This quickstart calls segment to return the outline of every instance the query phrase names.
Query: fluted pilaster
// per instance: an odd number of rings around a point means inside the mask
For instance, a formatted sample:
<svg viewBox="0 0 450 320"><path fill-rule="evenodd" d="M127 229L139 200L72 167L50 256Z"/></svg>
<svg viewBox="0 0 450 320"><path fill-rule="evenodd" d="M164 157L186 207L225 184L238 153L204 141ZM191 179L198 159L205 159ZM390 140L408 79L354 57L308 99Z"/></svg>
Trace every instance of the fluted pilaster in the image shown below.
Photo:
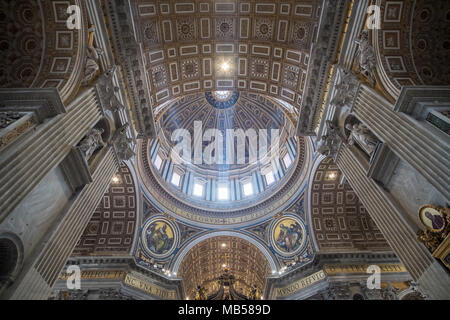
<svg viewBox="0 0 450 320"><path fill-rule="evenodd" d="M396 254L413 278L430 298L435 299L450 299L450 293L448 289L450 286L450 278L444 268L435 260L424 246L417 241L416 234L404 219L404 214L391 198L388 193L381 188L377 183L367 176L366 171L349 148L346 146L342 146L337 157L336 162L339 167L351 185L390 245Z"/></svg>
<svg viewBox="0 0 450 320"><path fill-rule="evenodd" d="M109 147L104 156L92 174L93 182L85 186L70 206L64 216L43 246L42 250L37 250L39 254L26 272L23 272L24 277L18 280L10 291L10 299L46 299L50 293L51 289L64 265L71 253L77 241L86 227L95 209L109 185L112 178L119 168L119 165L111 147Z"/></svg>
<svg viewBox="0 0 450 320"><path fill-rule="evenodd" d="M101 118L102 114L97 102L95 93L93 88L89 88L67 107L67 113L57 115L36 127L34 132L28 134L12 145L0 155L0 224L12 211L41 180L45 175L62 161L70 152L73 146L77 144L89 129L93 127Z"/></svg>
<svg viewBox="0 0 450 320"><path fill-rule="evenodd" d="M450 162L450 151L449 140L442 140L422 123L410 116L403 113L394 111L394 106L372 89L365 85L361 85L353 108L353 113L379 138L400 158L406 161L422 175L440 192L447 197L450 193L450 170L448 165Z"/></svg>

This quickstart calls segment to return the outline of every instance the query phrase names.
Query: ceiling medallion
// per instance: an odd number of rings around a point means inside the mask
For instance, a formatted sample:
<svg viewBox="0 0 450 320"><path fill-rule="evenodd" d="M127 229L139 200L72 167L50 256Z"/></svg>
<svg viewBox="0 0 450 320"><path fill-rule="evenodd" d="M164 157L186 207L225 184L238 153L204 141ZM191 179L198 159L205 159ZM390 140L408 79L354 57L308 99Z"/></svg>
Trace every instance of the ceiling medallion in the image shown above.
<svg viewBox="0 0 450 320"><path fill-rule="evenodd" d="M266 24L261 24L260 28L260 32L264 35L268 33L269 31L269 26Z"/></svg>
<svg viewBox="0 0 450 320"><path fill-rule="evenodd" d="M141 236L142 246L145 252L150 256L157 259L167 258L175 249L178 244L179 235L176 226L168 220L162 217L154 217L146 221L141 231Z"/></svg>
<svg viewBox="0 0 450 320"><path fill-rule="evenodd" d="M228 23L224 22L220 25L220 31L224 33L228 33L226 32L230 31L230 25Z"/></svg>
<svg viewBox="0 0 450 320"><path fill-rule="evenodd" d="M208 101L210 105L218 109L227 109L233 107L236 103L239 98L239 92L237 91L214 91L212 92L206 92L205 95L206 100Z"/></svg>
<svg viewBox="0 0 450 320"><path fill-rule="evenodd" d="M184 24L181 26L181 30L183 34L189 34L191 28L190 27L188 24Z"/></svg>
<svg viewBox="0 0 450 320"><path fill-rule="evenodd" d="M270 239L272 247L282 256L293 256L302 252L306 248L308 234L306 226L302 219L293 213L287 213L281 218L273 222L270 229Z"/></svg>

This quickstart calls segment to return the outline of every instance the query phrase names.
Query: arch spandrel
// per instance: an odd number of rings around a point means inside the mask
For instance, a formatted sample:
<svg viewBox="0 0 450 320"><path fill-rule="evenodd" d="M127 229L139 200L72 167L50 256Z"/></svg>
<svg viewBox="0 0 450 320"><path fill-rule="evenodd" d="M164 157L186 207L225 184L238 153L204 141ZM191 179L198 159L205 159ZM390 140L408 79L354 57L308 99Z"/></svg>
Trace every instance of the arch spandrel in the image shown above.
<svg viewBox="0 0 450 320"><path fill-rule="evenodd" d="M391 96L395 100L399 97L402 87L406 86L429 85L448 85L450 82L447 62L450 58L448 49L449 43L448 35L450 23L448 19L448 13L450 9L448 1L425 1L421 0L417 1L408 0L402 1L395 1L377 0L376 4L381 8L381 28L373 31L372 41L377 52L377 70L381 85Z"/></svg>

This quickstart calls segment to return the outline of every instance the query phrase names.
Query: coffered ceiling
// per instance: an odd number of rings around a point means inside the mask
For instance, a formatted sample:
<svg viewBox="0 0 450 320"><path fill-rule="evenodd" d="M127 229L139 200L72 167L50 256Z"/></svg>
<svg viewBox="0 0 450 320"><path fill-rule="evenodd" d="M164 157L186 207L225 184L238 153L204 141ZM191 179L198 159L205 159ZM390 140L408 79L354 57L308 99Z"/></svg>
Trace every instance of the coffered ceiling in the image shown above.
<svg viewBox="0 0 450 320"><path fill-rule="evenodd" d="M269 1L165 1L131 0L137 41L142 43L147 74L150 85L151 97L154 106L174 97L198 91L225 90L232 89L247 90L279 97L297 106L301 103L312 42L315 38L321 11L320 1L313 0Z"/></svg>
<svg viewBox="0 0 450 320"><path fill-rule="evenodd" d="M183 260L180 268L179 276L183 278L184 284L185 292L188 297L193 297L193 293L198 285L204 286L208 291L208 295L213 293L218 290L217 280L228 268L228 273L234 276L236 280L236 289L246 294L248 289L256 284L260 291L264 289L265 279L270 272L269 264L263 253L255 246L246 240L234 237L226 236L222 236L208 239L199 243L190 250Z"/></svg>

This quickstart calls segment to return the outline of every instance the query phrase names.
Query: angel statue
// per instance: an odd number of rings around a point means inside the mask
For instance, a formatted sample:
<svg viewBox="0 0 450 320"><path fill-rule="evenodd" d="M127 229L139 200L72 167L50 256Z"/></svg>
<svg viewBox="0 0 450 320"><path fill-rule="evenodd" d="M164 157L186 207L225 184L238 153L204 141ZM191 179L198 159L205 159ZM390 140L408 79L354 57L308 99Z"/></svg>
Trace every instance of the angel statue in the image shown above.
<svg viewBox="0 0 450 320"><path fill-rule="evenodd" d="M133 143L133 139L129 138L126 133L127 129L129 125L127 124L126 124L119 128L118 128L116 134L115 132L114 144L117 155L120 161L126 161L132 158L135 154L131 146Z"/></svg>
<svg viewBox="0 0 450 320"><path fill-rule="evenodd" d="M345 128L351 132L348 143L352 146L356 141L370 157L375 150L375 149L379 141L367 127L364 124L361 123L357 124L347 124Z"/></svg>
<svg viewBox="0 0 450 320"><path fill-rule="evenodd" d="M374 87L376 82L375 74L376 64L376 58L375 51L373 47L369 41L369 35L367 30L363 30L359 39L355 41L359 47L355 57L355 60L358 64L357 68L357 72L361 73L365 77L367 78L371 86Z"/></svg>
<svg viewBox="0 0 450 320"><path fill-rule="evenodd" d="M83 153L86 160L87 161L88 161L94 152L100 147L106 146L102 139L102 134L104 131L102 128L98 129L94 128L89 131L89 132L80 143L80 149Z"/></svg>
<svg viewBox="0 0 450 320"><path fill-rule="evenodd" d="M86 84L90 82L95 76L100 69L99 64L99 60L100 56L103 52L102 49L94 47L94 35L95 27L92 25L89 30L89 37L87 53L87 57L85 69L82 84Z"/></svg>

